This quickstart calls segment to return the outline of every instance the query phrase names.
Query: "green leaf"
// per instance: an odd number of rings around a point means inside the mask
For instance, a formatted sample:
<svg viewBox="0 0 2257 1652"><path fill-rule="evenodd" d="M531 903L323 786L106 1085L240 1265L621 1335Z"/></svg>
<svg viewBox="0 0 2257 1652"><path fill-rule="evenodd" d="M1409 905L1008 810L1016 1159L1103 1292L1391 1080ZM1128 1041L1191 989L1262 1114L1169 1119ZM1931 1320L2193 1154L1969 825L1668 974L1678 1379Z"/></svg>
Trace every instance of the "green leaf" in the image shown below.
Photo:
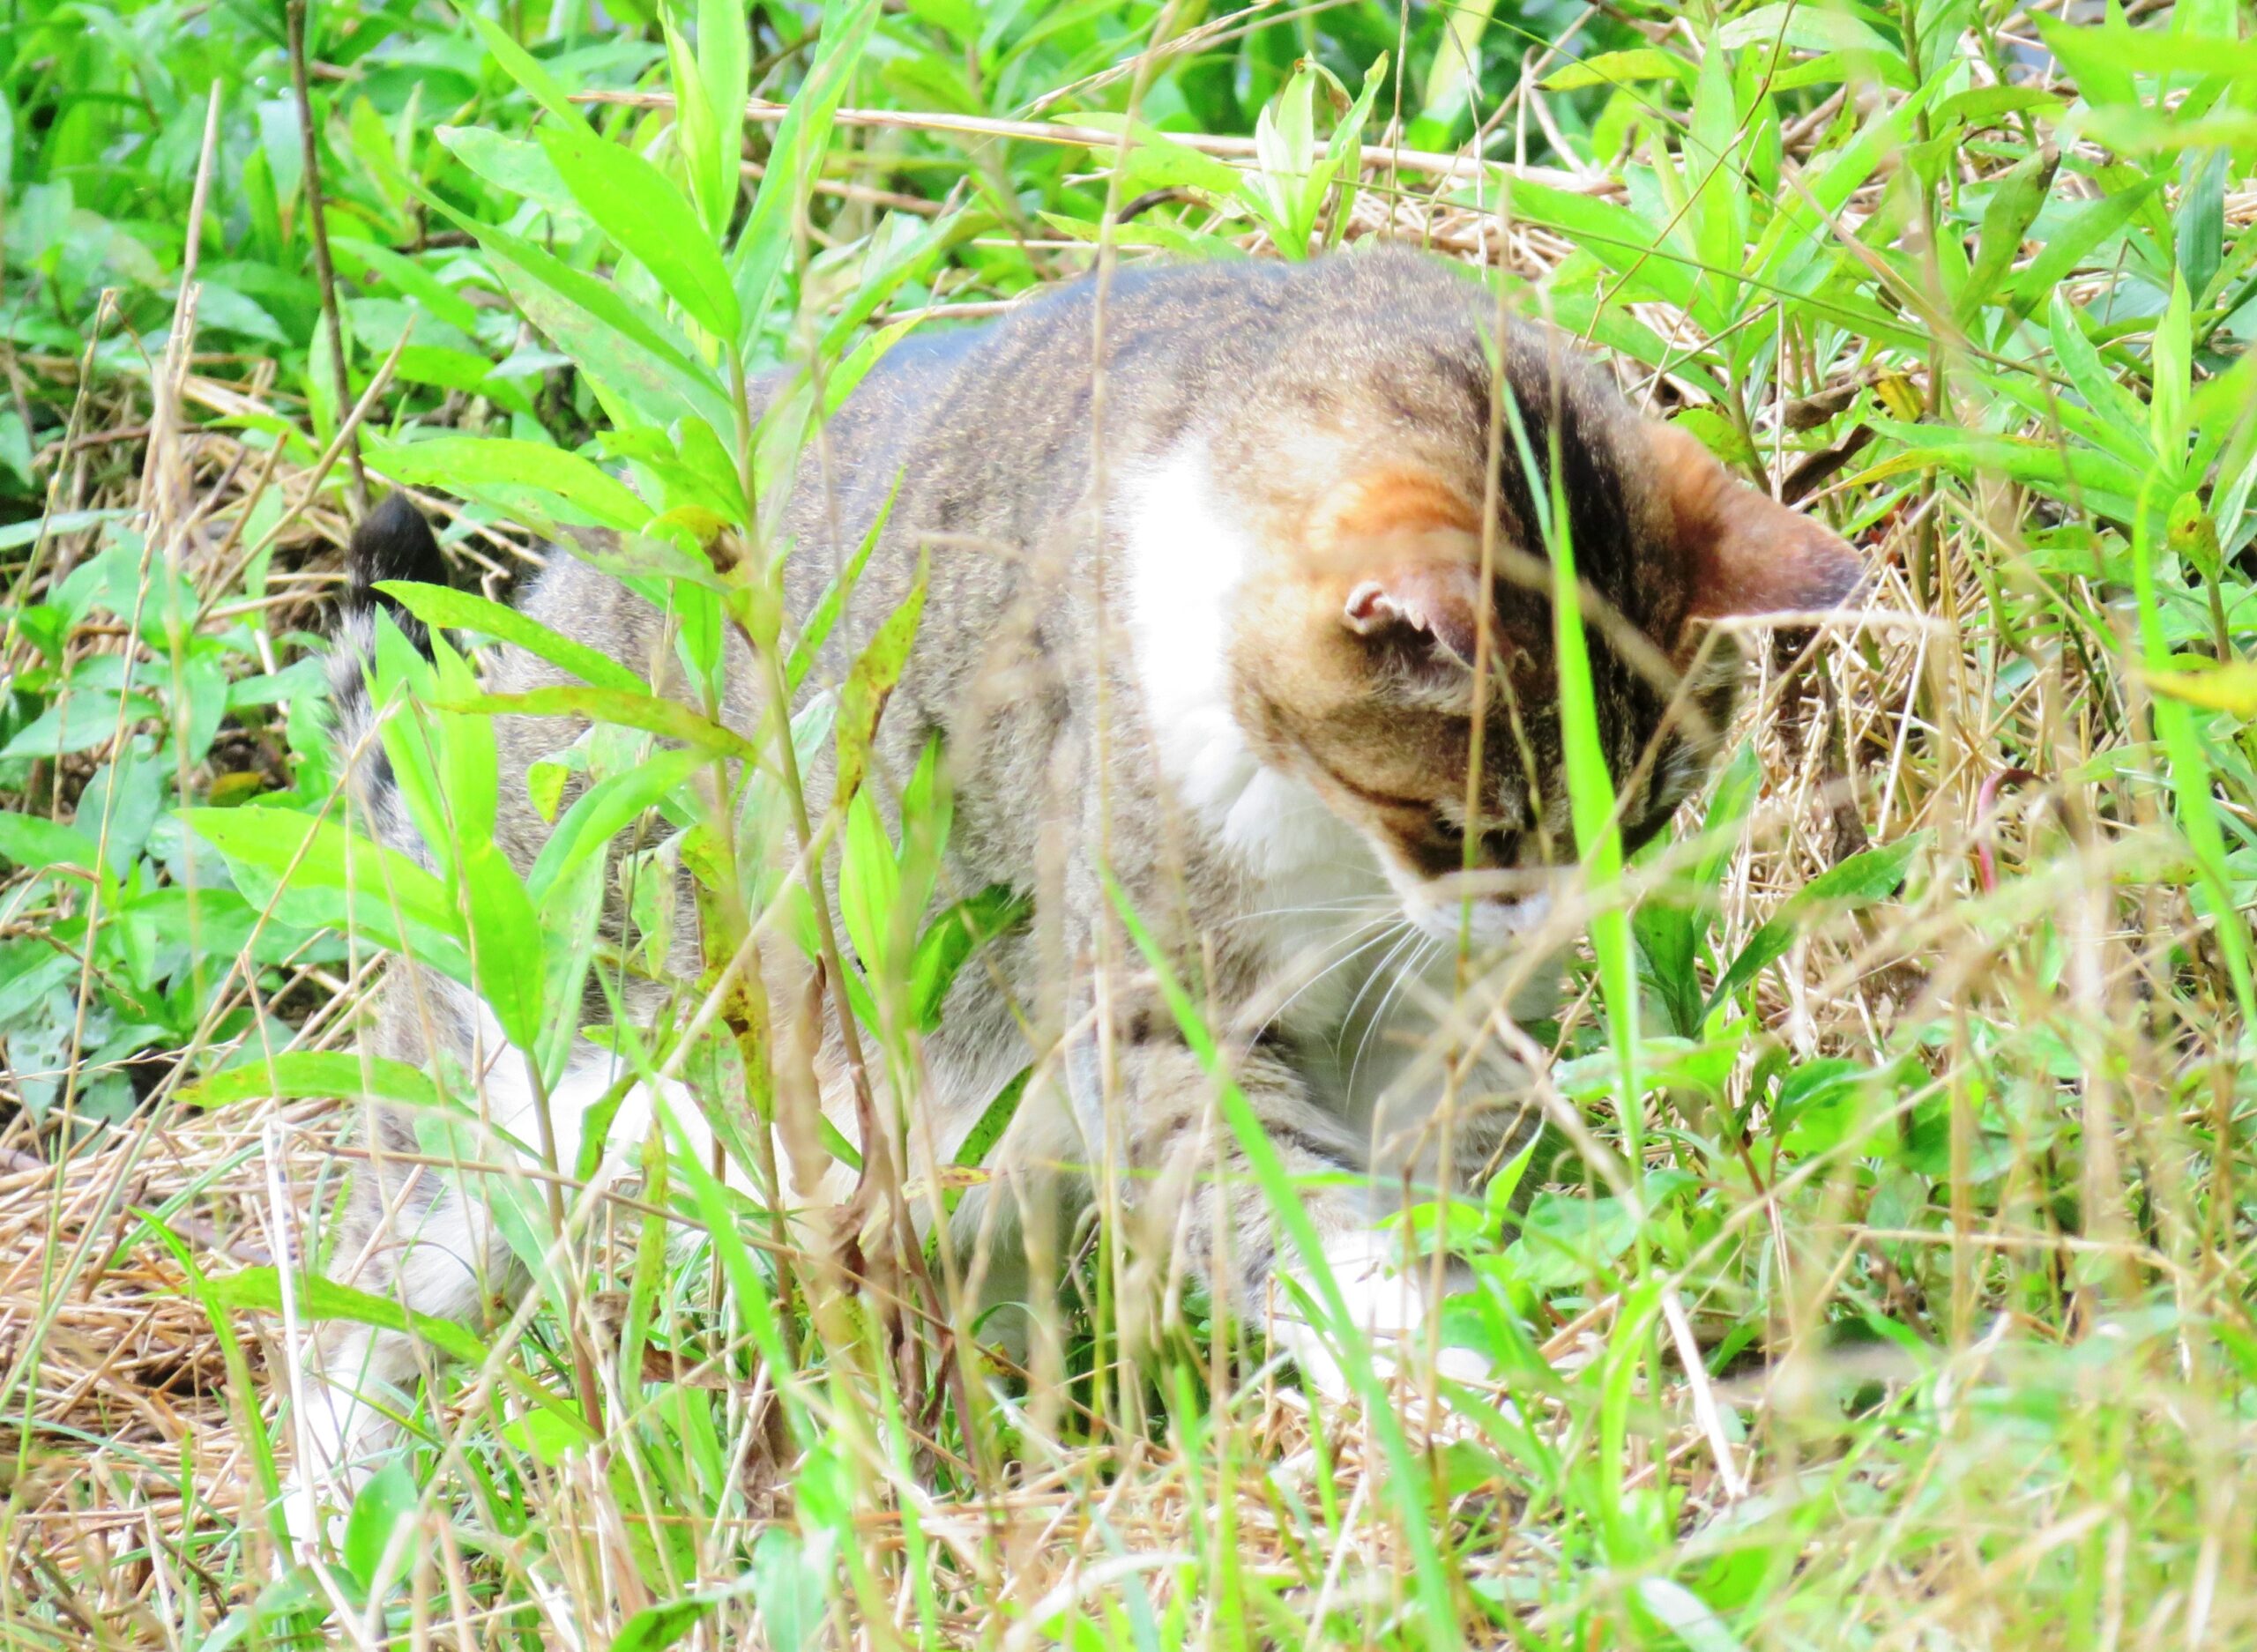
<svg viewBox="0 0 2257 1652"><path fill-rule="evenodd" d="M443 882L407 856L361 837L337 823L279 808L235 808L192 807L176 811L182 822L218 850L241 878L246 873L257 873L271 888L341 891L446 935L459 929L458 914Z"/></svg>
<svg viewBox="0 0 2257 1652"><path fill-rule="evenodd" d="M414 1312L391 1299L317 1276L294 1277L292 1284L298 1315L309 1321L343 1320L415 1336L451 1358L473 1365L483 1362L486 1348L467 1328L450 1321ZM279 1313L282 1309L282 1291L278 1270L271 1266L257 1266L207 1280L207 1291L221 1306L233 1310Z"/></svg>
<svg viewBox="0 0 2257 1652"><path fill-rule="evenodd" d="M2150 436L2156 449L2166 465L2175 470L2183 458L2192 387L2192 330L2190 294L2182 272L2174 272L2169 302L2155 332L2152 353L2152 400L2150 409Z"/></svg>
<svg viewBox="0 0 2257 1652"><path fill-rule="evenodd" d="M980 1170L1016 1116L1033 1070L1032 1067L1023 1068L998 1091L959 1144L950 1162L959 1170ZM942 1196L944 1213L952 1215L967 1188L960 1186L944 1185Z"/></svg>
<svg viewBox="0 0 2257 1652"><path fill-rule="evenodd" d="M1594 86L1623 86L1662 78L1689 82L1695 76L1693 66L1681 58L1657 48L1646 47L1597 54L1554 71L1540 84L1549 91L1577 90Z"/></svg>
<svg viewBox="0 0 2257 1652"><path fill-rule="evenodd" d="M2142 672L2142 678L2155 692L2208 711L2223 712L2245 721L2257 720L2257 663L2238 660L2205 672Z"/></svg>
<svg viewBox="0 0 2257 1652"><path fill-rule="evenodd" d="M876 0L831 0L824 9L813 62L776 131L764 175L730 257L736 296L749 332L756 332L766 322L780 272L792 249L795 221L810 192L828 145L837 108L859 66L879 8Z"/></svg>
<svg viewBox="0 0 2257 1652"><path fill-rule="evenodd" d="M505 508L529 496L553 508L561 502L562 519L631 532L639 531L653 514L642 500L593 464L565 450L533 442L491 436L445 435L407 443L369 442L369 463L384 475L403 483L435 486L467 495L489 497Z"/></svg>
<svg viewBox="0 0 2257 1652"><path fill-rule="evenodd" d="M686 743L696 749L756 759L758 752L743 736L709 720L684 704L644 692L629 693L607 688L559 686L507 695L479 694L433 703L442 710L486 714L573 718L643 730Z"/></svg>
<svg viewBox="0 0 2257 1652"><path fill-rule="evenodd" d="M2000 178L1983 217L1977 252L1970 264L1955 308L1963 325L1999 295L1999 283L2012 264L2049 193L2060 159L2058 152L2049 145L2024 158Z"/></svg>
<svg viewBox="0 0 2257 1652"><path fill-rule="evenodd" d="M571 127L540 129L539 139L585 212L650 272L667 294L707 331L734 346L739 329L739 304L722 261L697 214L674 183L657 167L631 150L600 138L580 123Z"/></svg>
<svg viewBox="0 0 2257 1652"><path fill-rule="evenodd" d="M1702 1012L1702 1020L1789 949L1805 920L1815 908L1835 908L1855 911L1892 895L1903 880L1911 859L1925 842L1926 833L1915 833L1896 843L1852 855L1812 882L1792 897L1753 935L1718 980Z"/></svg>
<svg viewBox="0 0 2257 1652"><path fill-rule="evenodd" d="M106 746L123 729L130 732L136 722L160 715L157 703L145 693L123 693L108 688L75 688L19 730L0 750L0 758L56 757Z"/></svg>
<svg viewBox="0 0 2257 1652"><path fill-rule="evenodd" d="M356 267L378 274L401 292L420 302L435 318L466 332L476 332L480 313L466 299L412 259L371 242L345 238L332 238L331 251L349 272Z"/></svg>
<svg viewBox="0 0 2257 1652"><path fill-rule="evenodd" d="M877 630L855 663L839 695L836 728L838 766L833 806L844 807L860 787L866 773L871 743L885 702L902 673L913 644L927 592L930 556L921 546L909 592Z"/></svg>
<svg viewBox="0 0 2257 1652"><path fill-rule="evenodd" d="M629 1616L611 1642L612 1652L658 1652L678 1642L714 1609L712 1601L692 1597L646 1606Z"/></svg>
<svg viewBox="0 0 2257 1652"><path fill-rule="evenodd" d="M550 835L526 880L529 893L537 903L546 901L549 890L565 874L712 761L708 751L694 748L689 750L662 750L622 773L607 776L578 797Z"/></svg>
<svg viewBox="0 0 2257 1652"><path fill-rule="evenodd" d="M1814 52L1853 51L1901 63L1903 55L1896 45L1848 11L1821 5L1789 4L1783 1L1757 7L1725 25L1717 33L1718 43L1730 50L1777 44Z"/></svg>
<svg viewBox="0 0 2257 1652"><path fill-rule="evenodd" d="M2105 441L2112 452L2142 471L2153 462L2154 453L2147 443L2148 410L2117 380L2084 332L2081 315L2066 294L2058 290L2052 295L2048 321L2049 339L2056 364L2098 420L2091 435Z"/></svg>
<svg viewBox="0 0 2257 1652"><path fill-rule="evenodd" d="M481 837L464 850L460 874L473 947L473 964L479 991L508 1038L522 1051L534 1050L540 1032L545 950L538 913L515 868L489 837Z"/></svg>
<svg viewBox="0 0 2257 1652"><path fill-rule="evenodd" d="M1032 914L1032 903L1007 885L994 884L949 908L933 920L919 941L912 967L911 1001L913 1022L923 1033L936 1031L948 992L962 966L980 947L1018 926Z"/></svg>
<svg viewBox="0 0 2257 1652"><path fill-rule="evenodd" d="M2223 260L2224 204L2229 158L2226 150L2217 149L2205 157L2180 202L2177 215L2176 251L2180 272L2191 294L2203 300Z"/></svg>
<svg viewBox="0 0 2257 1652"><path fill-rule="evenodd" d="M250 1099L351 1098L362 1097L411 1106L438 1106L443 1100L431 1075L407 1063L354 1052L292 1051L227 1068L183 1090L177 1099L188 1105L209 1108Z"/></svg>
<svg viewBox="0 0 2257 1652"><path fill-rule="evenodd" d="M568 93L517 40L493 19L473 9L463 12L485 41L490 52L514 80L535 99L541 108L566 126L586 130L586 123L571 102Z"/></svg>
<svg viewBox="0 0 2257 1652"><path fill-rule="evenodd" d="M709 212L718 205L718 217L708 216L716 237L726 233L741 187L743 123L749 98L750 68L747 8L738 0L698 0L697 78L714 129L710 158L705 162L711 178Z"/></svg>
<svg viewBox="0 0 2257 1652"><path fill-rule="evenodd" d="M479 632L524 650L595 687L637 694L645 691L645 682L632 671L593 648L560 634L516 609L476 594L439 585L410 581L384 581L376 587L428 625Z"/></svg>
<svg viewBox="0 0 2257 1652"><path fill-rule="evenodd" d="M1513 216L1559 229L1612 269L1632 279L1624 294L1643 297L1645 292L1688 310L1695 305L1696 277L1677 253L1668 249L1661 234L1632 209L1516 177L1508 182L1508 212Z"/></svg>
<svg viewBox="0 0 2257 1652"><path fill-rule="evenodd" d="M346 1523L342 1547L344 1561L370 1597L380 1596L400 1574L415 1547L414 1529L420 1500L413 1477L405 1463L394 1459L372 1476L355 1496Z"/></svg>
<svg viewBox="0 0 2257 1652"><path fill-rule="evenodd" d="M2017 315L2029 315L2040 302L2049 301L2089 252L2127 224L2161 186L2161 177L2152 177L2084 206L2057 227L2051 228L2038 256L2015 278L2011 286L2012 307Z"/></svg>
<svg viewBox="0 0 2257 1652"><path fill-rule="evenodd" d="M898 473L884 502L850 561L825 587L811 609L788 658L786 674L788 691L795 694L820 652L861 574L893 509L905 472Z"/></svg>
<svg viewBox="0 0 2257 1652"><path fill-rule="evenodd" d="M510 138L485 128L442 126L435 133L440 142L473 173L505 193L518 197L563 216L577 227L578 205L561 175L538 144L529 139Z"/></svg>
<svg viewBox="0 0 2257 1652"><path fill-rule="evenodd" d="M93 871L101 859L101 846L94 837L78 827L53 822L42 817L0 809L0 859L35 871L68 863Z"/></svg>

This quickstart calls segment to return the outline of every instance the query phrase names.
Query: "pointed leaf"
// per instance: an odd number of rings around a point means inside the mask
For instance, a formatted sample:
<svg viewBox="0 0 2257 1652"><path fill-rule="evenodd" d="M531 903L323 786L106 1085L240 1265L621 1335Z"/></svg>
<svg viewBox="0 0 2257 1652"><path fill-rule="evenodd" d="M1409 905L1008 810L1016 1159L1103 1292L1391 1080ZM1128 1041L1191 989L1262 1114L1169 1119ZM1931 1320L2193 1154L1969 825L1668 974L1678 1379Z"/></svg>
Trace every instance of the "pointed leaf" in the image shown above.
<svg viewBox="0 0 2257 1652"><path fill-rule="evenodd" d="M667 294L710 333L734 345L738 334L738 304L726 272L702 222L672 181L639 153L600 138L584 125L540 130L539 139L584 212L652 273Z"/></svg>
<svg viewBox="0 0 2257 1652"><path fill-rule="evenodd" d="M523 613L474 593L414 581L384 581L376 587L429 626L476 631L525 650L594 686L633 693L644 692L646 685L637 673L593 648L560 634Z"/></svg>

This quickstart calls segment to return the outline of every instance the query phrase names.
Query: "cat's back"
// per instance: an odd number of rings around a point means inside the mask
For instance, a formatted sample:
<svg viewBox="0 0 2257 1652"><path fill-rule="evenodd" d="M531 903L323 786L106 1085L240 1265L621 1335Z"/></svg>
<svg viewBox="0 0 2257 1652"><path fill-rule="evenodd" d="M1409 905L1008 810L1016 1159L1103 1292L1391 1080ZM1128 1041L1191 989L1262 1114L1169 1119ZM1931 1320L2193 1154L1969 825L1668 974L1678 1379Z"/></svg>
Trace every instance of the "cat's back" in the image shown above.
<svg viewBox="0 0 2257 1652"><path fill-rule="evenodd" d="M967 600L997 606L1027 560L1067 532L1098 489L1202 435L1237 443L1303 418L1321 418L1366 394L1375 379L1418 375L1446 359L1459 378L1481 376L1481 329L1493 302L1482 289L1440 261L1406 249L1380 249L1296 264L1247 260L1128 268L1063 284L979 327L909 337L871 369L801 465L790 515L793 602L804 612L892 499L882 554L867 574L862 613L881 614L906 590L919 545L929 548L936 597L968 582Z"/></svg>

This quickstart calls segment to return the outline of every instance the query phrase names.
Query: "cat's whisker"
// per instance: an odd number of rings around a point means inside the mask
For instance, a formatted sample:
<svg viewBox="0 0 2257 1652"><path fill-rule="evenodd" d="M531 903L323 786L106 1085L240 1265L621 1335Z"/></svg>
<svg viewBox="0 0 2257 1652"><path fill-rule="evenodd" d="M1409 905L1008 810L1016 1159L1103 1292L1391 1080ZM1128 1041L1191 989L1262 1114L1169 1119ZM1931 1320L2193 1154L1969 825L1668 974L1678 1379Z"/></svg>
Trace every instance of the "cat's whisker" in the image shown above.
<svg viewBox="0 0 2257 1652"><path fill-rule="evenodd" d="M1263 919L1295 916L1322 916L1335 913L1352 913L1366 909L1382 916L1395 909L1396 903L1388 896L1374 894L1345 897L1336 900L1270 908L1240 914L1220 920L1214 927L1225 928Z"/></svg>
<svg viewBox="0 0 2257 1652"><path fill-rule="evenodd" d="M1386 1023L1390 1006L1409 982L1415 979L1438 952L1443 942L1413 931L1418 942L1403 966L1394 971L1393 978L1359 1042L1356 1056L1350 1068L1346 1089L1352 1096L1362 1061L1378 1029Z"/></svg>
<svg viewBox="0 0 2257 1652"><path fill-rule="evenodd" d="M1345 939L1356 941L1330 962L1324 964L1292 992L1263 1023L1253 1036L1257 1040L1276 1025L1299 1000L1325 979L1374 947L1396 935L1404 920L1397 919L1392 924L1383 916L1360 926ZM1359 941L1354 939L1376 927L1378 933Z"/></svg>
<svg viewBox="0 0 2257 1652"><path fill-rule="evenodd" d="M1374 983L1388 976L1397 958L1419 939L1419 933L1406 922L1403 934L1395 945L1367 977L1344 1013L1340 1023L1341 1037L1345 1038L1349 1029L1354 1026L1359 1008Z"/></svg>

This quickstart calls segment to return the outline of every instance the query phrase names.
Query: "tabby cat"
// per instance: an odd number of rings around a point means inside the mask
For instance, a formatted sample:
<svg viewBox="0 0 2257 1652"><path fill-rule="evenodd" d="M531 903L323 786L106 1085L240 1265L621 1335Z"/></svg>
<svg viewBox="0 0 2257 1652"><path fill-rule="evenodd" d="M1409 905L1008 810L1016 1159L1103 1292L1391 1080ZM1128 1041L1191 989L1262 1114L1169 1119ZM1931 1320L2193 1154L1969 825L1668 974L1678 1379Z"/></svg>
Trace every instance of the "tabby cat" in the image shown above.
<svg viewBox="0 0 2257 1652"><path fill-rule="evenodd" d="M929 554L929 591L909 662L880 722L875 763L890 798L937 736L955 797L944 889L1019 890L1034 913L958 973L912 1095L895 1098L902 1177L951 1155L1002 1088L1032 1065L1026 1094L951 1231L990 1270L989 1298L1054 1289L1058 1212L1084 1202L1099 1164L1128 1218L1140 1304L1196 1283L1240 1315L1271 1324L1320 1384L1339 1374L1292 1287L1308 1263L1282 1241L1203 1063L1117 917L1130 906L1196 998L1270 1148L1292 1176L1352 1311L1382 1342L1421 1325L1424 1272L1400 1268L1384 1218L1406 1195L1471 1189L1534 1132L1512 1064L1493 1052L1443 1080L1434 1031L1471 948L1528 966L1563 941L1544 920L1576 856L1566 793L1546 546L1565 540L1582 579L1598 729L1629 848L1658 834L1715 755L1739 663L1714 619L1838 606L1858 584L1859 561L1836 535L1732 478L1690 435L1637 416L1603 373L1549 330L1502 319L1493 294L1453 266L1389 249L1318 259L1128 269L1061 287L983 327L906 341L883 358L802 458L784 521L788 609L802 618L898 487L874 554L808 691L833 681ZM372 1107L375 1154L344 1209L333 1269L424 1313L467 1318L511 1273L477 1183L384 1160L414 1143L401 1117ZM384 1056L472 1075L491 1126L523 1144L540 1140L524 1062L467 988L402 964L388 981L369 1046ZM443 577L428 529L397 499L362 527L335 686L364 830L422 854L374 740L363 669L380 578ZM391 1437L384 1414L416 1368L407 1337L351 1327L319 1338L308 1408L316 1467L363 1461ZM559 554L522 599L525 613L666 682L681 680L667 616L584 560ZM527 798L527 770L571 737L554 718L500 721L502 845L526 866L547 832ZM611 1055L584 1041L552 1097L558 1165L575 1164L580 1112L614 1081ZM845 1198L848 1173L804 1130L785 1129L786 1198L809 1214ZM644 1026L689 1013L699 963L689 906L674 964L625 994ZM836 1034L808 1053L826 1114L852 1138L857 1117ZM725 720L759 729L764 675L733 639ZM485 668L503 693L567 680L531 654L502 646ZM808 1000L796 948L764 957L776 1005ZM631 1156L652 1101L639 1093L610 1130L610 1151Z"/></svg>

